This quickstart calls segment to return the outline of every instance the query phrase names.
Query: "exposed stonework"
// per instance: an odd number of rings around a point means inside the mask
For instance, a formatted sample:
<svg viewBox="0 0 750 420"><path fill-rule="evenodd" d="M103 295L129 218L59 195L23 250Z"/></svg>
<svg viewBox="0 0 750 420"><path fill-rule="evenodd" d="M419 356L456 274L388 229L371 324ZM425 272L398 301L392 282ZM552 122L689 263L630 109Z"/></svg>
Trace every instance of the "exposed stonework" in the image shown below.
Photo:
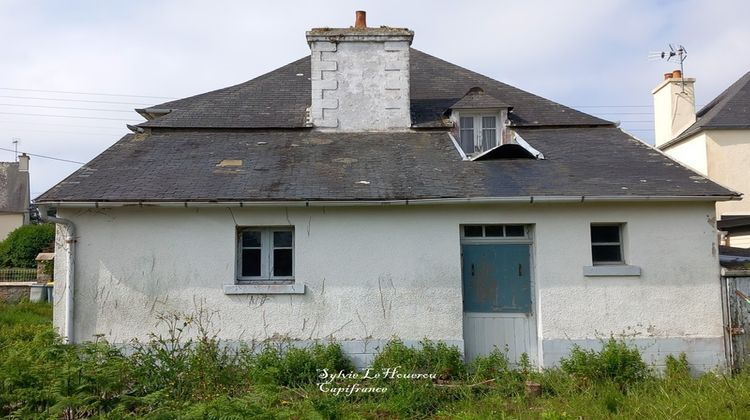
<svg viewBox="0 0 750 420"><path fill-rule="evenodd" d="M411 128L409 80L409 49L414 33L406 29L388 28L353 29L317 29L307 32L307 39L311 49L311 69L312 95L310 118L313 126L323 129L346 131L367 131L402 130Z"/></svg>

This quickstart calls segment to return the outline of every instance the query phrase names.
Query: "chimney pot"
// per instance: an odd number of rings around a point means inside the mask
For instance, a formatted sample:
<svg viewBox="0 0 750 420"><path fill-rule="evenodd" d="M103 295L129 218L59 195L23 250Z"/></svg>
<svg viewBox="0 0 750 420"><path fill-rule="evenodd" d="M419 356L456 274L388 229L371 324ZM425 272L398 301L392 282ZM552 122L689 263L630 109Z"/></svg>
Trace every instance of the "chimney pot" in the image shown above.
<svg viewBox="0 0 750 420"><path fill-rule="evenodd" d="M671 77L673 78L680 79L682 78L682 74L681 70L674 70Z"/></svg>
<svg viewBox="0 0 750 420"><path fill-rule="evenodd" d="M355 28L360 29L366 28L367 27L366 20L366 11L363 11L359 10L361 11L356 11Z"/></svg>
<svg viewBox="0 0 750 420"><path fill-rule="evenodd" d="M664 73L664 80L670 80L668 79L672 78L672 74L674 73L670 72L668 73Z"/></svg>

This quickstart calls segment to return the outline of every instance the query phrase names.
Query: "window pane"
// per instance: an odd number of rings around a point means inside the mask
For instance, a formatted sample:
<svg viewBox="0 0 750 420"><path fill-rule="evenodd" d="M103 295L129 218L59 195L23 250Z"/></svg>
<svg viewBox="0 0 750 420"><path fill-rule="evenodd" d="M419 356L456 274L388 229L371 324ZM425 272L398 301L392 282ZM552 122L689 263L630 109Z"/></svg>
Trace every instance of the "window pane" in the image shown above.
<svg viewBox="0 0 750 420"><path fill-rule="evenodd" d="M496 128L496 117L492 116L490 117L482 117L482 126L484 129L491 128Z"/></svg>
<svg viewBox="0 0 750 420"><path fill-rule="evenodd" d="M511 237L521 237L525 236L525 230L523 225L506 225L505 228L506 236Z"/></svg>
<svg viewBox="0 0 750 420"><path fill-rule="evenodd" d="M261 247L261 231L242 231L242 247Z"/></svg>
<svg viewBox="0 0 750 420"><path fill-rule="evenodd" d="M594 243L608 242L613 243L620 243L620 225L591 225L591 242Z"/></svg>
<svg viewBox="0 0 750 420"><path fill-rule="evenodd" d="M256 277L261 275L261 249L242 249L242 254L241 275L244 277Z"/></svg>
<svg viewBox="0 0 750 420"><path fill-rule="evenodd" d="M482 129L482 144L483 150L488 150L496 145L496 129Z"/></svg>
<svg viewBox="0 0 750 420"><path fill-rule="evenodd" d="M292 276L292 249L275 249L273 252L273 276L277 277L284 276Z"/></svg>
<svg viewBox="0 0 750 420"><path fill-rule="evenodd" d="M487 237L502 237L503 235L503 226L501 225L489 225L485 226L485 233Z"/></svg>
<svg viewBox="0 0 750 420"><path fill-rule="evenodd" d="M292 247L292 231L275 231L274 234L274 247Z"/></svg>
<svg viewBox="0 0 750 420"><path fill-rule="evenodd" d="M482 230L482 226L480 225L470 225L468 226L464 226L464 235L467 237L482 237L483 235Z"/></svg>
<svg viewBox="0 0 750 420"><path fill-rule="evenodd" d="M593 262L621 262L622 260L620 249L620 245L592 245L592 258Z"/></svg>
<svg viewBox="0 0 750 420"><path fill-rule="evenodd" d="M472 117L462 117L460 118L460 122L459 124L461 129L473 129L474 127L474 118Z"/></svg>

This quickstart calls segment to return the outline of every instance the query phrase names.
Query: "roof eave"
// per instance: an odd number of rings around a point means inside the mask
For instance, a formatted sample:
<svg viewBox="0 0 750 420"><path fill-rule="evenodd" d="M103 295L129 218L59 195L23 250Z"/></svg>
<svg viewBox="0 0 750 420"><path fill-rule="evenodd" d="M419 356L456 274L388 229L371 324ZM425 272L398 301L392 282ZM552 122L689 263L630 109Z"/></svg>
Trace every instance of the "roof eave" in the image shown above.
<svg viewBox="0 0 750 420"><path fill-rule="evenodd" d="M284 207L360 206L407 205L479 204L492 204L515 203L521 204L548 203L619 202L709 202L735 200L741 199L736 195L702 195L700 196L528 196L506 197L466 197L378 200L268 200L264 201L242 200L162 200L88 201L65 201L43 200L35 203L40 206L78 208L135 207L248 207L261 206Z"/></svg>

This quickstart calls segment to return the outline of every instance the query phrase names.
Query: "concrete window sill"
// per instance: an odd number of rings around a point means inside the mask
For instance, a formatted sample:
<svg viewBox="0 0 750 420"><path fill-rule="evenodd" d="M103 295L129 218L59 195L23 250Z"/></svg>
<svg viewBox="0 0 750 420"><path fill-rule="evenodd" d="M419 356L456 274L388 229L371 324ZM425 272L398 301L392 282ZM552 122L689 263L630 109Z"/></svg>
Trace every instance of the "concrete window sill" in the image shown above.
<svg viewBox="0 0 750 420"><path fill-rule="evenodd" d="M231 285L224 285L223 290L226 295L257 295L280 294L304 294L306 290L305 284L259 284L255 285L249 284L233 284Z"/></svg>
<svg viewBox="0 0 750 420"><path fill-rule="evenodd" d="M583 266L583 275L587 277L610 277L639 276L641 275L641 268L637 266L625 265L599 265L595 266Z"/></svg>

